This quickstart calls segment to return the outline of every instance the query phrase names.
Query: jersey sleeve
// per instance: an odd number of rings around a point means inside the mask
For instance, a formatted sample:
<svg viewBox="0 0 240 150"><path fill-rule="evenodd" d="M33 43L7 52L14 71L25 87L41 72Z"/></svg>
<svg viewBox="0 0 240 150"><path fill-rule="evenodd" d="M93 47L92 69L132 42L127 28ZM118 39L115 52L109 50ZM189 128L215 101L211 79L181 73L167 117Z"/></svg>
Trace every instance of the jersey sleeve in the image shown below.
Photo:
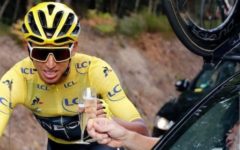
<svg viewBox="0 0 240 150"><path fill-rule="evenodd" d="M24 89L26 89L24 81L22 76L20 72L18 73L15 67L11 69L1 78L0 83L0 136L2 135L9 119L13 111L13 108L19 103L23 103L25 95L25 93Z"/></svg>
<svg viewBox="0 0 240 150"><path fill-rule="evenodd" d="M100 59L95 59L97 60L92 61L89 70L89 78L91 87L94 87L96 91L100 94L103 100L107 103L109 108L113 115L114 116L121 119L126 121L130 121L141 118L140 114L139 113L136 108L128 98L125 93L121 86L120 82L117 76L109 64L108 64L104 61Z"/></svg>

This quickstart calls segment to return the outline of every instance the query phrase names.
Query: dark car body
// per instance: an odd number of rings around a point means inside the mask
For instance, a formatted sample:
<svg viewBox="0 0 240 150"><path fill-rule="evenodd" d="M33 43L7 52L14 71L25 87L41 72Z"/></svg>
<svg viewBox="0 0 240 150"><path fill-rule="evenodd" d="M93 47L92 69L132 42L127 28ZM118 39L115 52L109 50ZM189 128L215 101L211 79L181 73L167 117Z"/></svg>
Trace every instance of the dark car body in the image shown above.
<svg viewBox="0 0 240 150"><path fill-rule="evenodd" d="M239 124L239 118L240 84L240 71L231 77L227 79L219 84L207 94L204 98L200 100L175 124L169 130L158 142L153 148L155 150L163 150L167 149L174 150L221 150L229 149L229 145L227 143L227 139L229 135L229 131L235 126L233 125ZM240 150L240 143L239 139L240 133L240 126L238 126L238 132L235 141L236 146L233 150Z"/></svg>
<svg viewBox="0 0 240 150"><path fill-rule="evenodd" d="M154 126L152 134L154 137L158 137L162 135L176 122L182 118L187 111L191 108L200 100L210 91L219 84L228 78L235 73L240 70L240 66L238 61L234 60L225 60L216 65L209 64L207 63L203 65L202 69L189 85L184 88L178 88L180 85L177 86L177 89L182 91L182 92L179 96L179 97L172 99L168 102L160 109L156 115Z"/></svg>

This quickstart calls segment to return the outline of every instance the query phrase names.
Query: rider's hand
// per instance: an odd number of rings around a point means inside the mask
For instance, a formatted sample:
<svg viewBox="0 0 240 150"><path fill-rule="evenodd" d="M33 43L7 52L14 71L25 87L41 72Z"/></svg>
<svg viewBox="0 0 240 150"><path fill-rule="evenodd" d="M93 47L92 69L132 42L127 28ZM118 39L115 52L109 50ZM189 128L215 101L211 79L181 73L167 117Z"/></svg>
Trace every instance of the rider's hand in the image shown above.
<svg viewBox="0 0 240 150"><path fill-rule="evenodd" d="M97 104L97 117L100 118L111 118L112 115L110 110L109 109L107 102L106 104L105 101L102 99L98 99Z"/></svg>
<svg viewBox="0 0 240 150"><path fill-rule="evenodd" d="M109 109L107 102L106 104L105 101L102 99L97 99L97 112L96 117L101 118L111 118L112 114L110 110ZM78 108L79 113L81 113L85 111L85 109L84 104L80 104L79 103Z"/></svg>

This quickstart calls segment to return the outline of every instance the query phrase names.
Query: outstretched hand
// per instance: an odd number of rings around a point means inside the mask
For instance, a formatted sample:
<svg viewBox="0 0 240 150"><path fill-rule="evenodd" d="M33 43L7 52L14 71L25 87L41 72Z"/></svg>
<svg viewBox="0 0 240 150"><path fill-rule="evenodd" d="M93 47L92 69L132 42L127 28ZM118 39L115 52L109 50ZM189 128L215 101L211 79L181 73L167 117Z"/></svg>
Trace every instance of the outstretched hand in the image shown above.
<svg viewBox="0 0 240 150"><path fill-rule="evenodd" d="M87 128L88 134L92 137L97 140L97 142L101 144L105 144L112 147L119 147L123 146L123 144L122 142L126 139L127 135L127 130L112 120L110 120L106 118L94 118L96 119L91 119L88 121Z"/></svg>

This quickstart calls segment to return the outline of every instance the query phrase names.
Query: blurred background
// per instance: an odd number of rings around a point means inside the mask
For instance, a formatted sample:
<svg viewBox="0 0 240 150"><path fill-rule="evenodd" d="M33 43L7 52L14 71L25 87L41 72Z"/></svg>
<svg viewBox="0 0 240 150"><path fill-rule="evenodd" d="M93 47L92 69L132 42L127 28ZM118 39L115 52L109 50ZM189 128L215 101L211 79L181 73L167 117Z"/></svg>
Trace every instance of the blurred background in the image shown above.
<svg viewBox="0 0 240 150"><path fill-rule="evenodd" d="M73 8L79 17L82 29L79 39L79 52L97 56L107 61L117 73L121 81L123 87L127 95L138 109L145 121L148 127L150 132L152 128L155 114L170 98L178 95L174 85L177 80L185 78L192 79L200 69L202 65L202 59L188 51L179 41L173 32L170 26L162 8L161 0L57 0L55 1L64 3ZM28 55L22 44L21 26L23 18L29 8L43 1L39 0L0 0L0 77L17 62ZM18 106L14 111L8 126L0 140L0 150L45 150L47 141L46 134L37 123L31 112L22 106Z"/></svg>

